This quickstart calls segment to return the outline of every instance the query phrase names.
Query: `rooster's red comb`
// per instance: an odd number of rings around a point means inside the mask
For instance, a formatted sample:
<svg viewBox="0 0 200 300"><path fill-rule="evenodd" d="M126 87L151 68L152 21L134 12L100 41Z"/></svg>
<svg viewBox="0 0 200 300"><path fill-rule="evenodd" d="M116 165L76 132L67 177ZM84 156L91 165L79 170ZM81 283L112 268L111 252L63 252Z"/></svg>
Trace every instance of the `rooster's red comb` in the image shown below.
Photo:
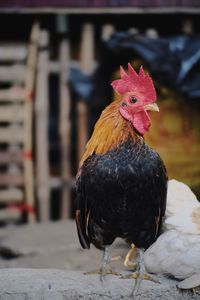
<svg viewBox="0 0 200 300"><path fill-rule="evenodd" d="M122 66L120 66L120 73L121 79L117 80L114 80L111 84L116 93L120 94L124 94L127 92L133 92L137 95L141 95L145 102L146 103L151 103L156 101L156 93L151 77L147 74L145 74L142 66L140 67L139 74L137 74L135 70L133 68L129 62L128 65L128 70L129 74L126 73Z"/></svg>

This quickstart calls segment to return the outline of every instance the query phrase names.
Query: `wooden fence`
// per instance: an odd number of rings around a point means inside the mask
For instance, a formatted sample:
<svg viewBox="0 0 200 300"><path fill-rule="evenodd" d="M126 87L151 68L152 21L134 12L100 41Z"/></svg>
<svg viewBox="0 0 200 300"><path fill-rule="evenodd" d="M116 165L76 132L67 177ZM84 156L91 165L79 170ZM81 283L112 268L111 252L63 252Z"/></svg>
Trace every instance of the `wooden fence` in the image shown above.
<svg viewBox="0 0 200 300"><path fill-rule="evenodd" d="M38 44L39 32L39 24L35 23L31 31L30 42L28 45L6 44L0 46L0 59L1 63L0 70L0 156L0 202L1 206L0 213L0 221L18 220L21 216L21 212L28 212L28 221L32 223L35 219L34 200L34 183L32 155L32 128L33 94L35 83L36 68Z"/></svg>
<svg viewBox="0 0 200 300"><path fill-rule="evenodd" d="M71 167L70 151L71 143L71 124L70 120L71 102L68 84L69 70L74 63L71 59L71 51L67 31L66 19L61 14L57 20L57 30L61 37L58 46L58 56L56 60L50 60L50 33L46 30L40 28L38 23L33 24L29 43L19 44L15 43L5 44L0 44L0 222L20 221L25 214L27 222L38 220L43 222L51 219L50 199L52 190L55 186L61 189L60 219L70 218L71 212L71 190L74 183ZM50 77L51 73L59 77L59 121L58 128L61 150L61 166L60 173L56 177L51 175L51 168L49 158L49 139L48 134L50 97L49 93ZM75 63L79 67L83 74L90 75L94 70L96 64L95 59L94 25L90 23L85 23L82 28L80 44L80 58ZM88 137L87 121L88 117L87 107L83 99L78 99L76 108L77 122L77 161L79 161L84 150ZM107 38L113 30L112 26L105 25L102 30L102 39ZM35 143L33 154L33 139Z"/></svg>

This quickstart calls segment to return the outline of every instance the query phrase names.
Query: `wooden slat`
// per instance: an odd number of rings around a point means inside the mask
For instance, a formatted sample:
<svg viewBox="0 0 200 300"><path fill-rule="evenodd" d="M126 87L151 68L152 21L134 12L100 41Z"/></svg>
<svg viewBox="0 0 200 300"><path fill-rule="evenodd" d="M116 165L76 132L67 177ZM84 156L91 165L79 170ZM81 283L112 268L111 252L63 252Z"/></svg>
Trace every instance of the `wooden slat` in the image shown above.
<svg viewBox="0 0 200 300"><path fill-rule="evenodd" d="M9 44L1 44L0 49L0 61L23 61L26 59L27 55L27 49L26 45L22 44L15 44L11 43Z"/></svg>
<svg viewBox="0 0 200 300"><path fill-rule="evenodd" d="M0 221L7 222L11 221L15 221L19 220L21 216L21 212L18 210L14 208L7 208L5 209L0 209Z"/></svg>
<svg viewBox="0 0 200 300"><path fill-rule="evenodd" d="M24 131L23 127L18 127L20 126L15 127L14 126L10 127L0 128L0 142L5 143L23 143L24 139Z"/></svg>
<svg viewBox="0 0 200 300"><path fill-rule="evenodd" d="M32 28L30 42L28 49L28 54L26 74L25 83L25 89L31 94L31 98L27 93L27 98L25 102L26 117L25 120L25 132L24 149L25 153L32 153L32 145L33 135L32 137L33 129L33 104L32 97L33 95L36 77L37 62L38 52L38 48L40 37L40 28L39 23L35 22ZM34 207L35 203L34 192L34 183L33 166L32 155L30 155L28 159L24 159L24 168L25 190L25 196L26 204L31 207ZM35 222L35 212L33 211L28 213L28 222Z"/></svg>
<svg viewBox="0 0 200 300"><path fill-rule="evenodd" d="M6 102L7 101L20 101L25 100L26 94L25 90L22 88L18 86L15 86L8 89L1 89L0 92L0 101Z"/></svg>
<svg viewBox="0 0 200 300"><path fill-rule="evenodd" d="M14 104L16 105L1 105L0 108L0 122L23 122L24 118L25 111L24 110L24 106Z"/></svg>
<svg viewBox="0 0 200 300"><path fill-rule="evenodd" d="M107 23L109 24L104 24L102 28L101 37L102 40L105 41L109 40L112 35L115 31L115 26L114 28L113 24L111 24Z"/></svg>
<svg viewBox="0 0 200 300"><path fill-rule="evenodd" d="M10 66L0 66L0 81L3 82L23 82L25 79L26 69L24 65L14 65Z"/></svg>
<svg viewBox="0 0 200 300"><path fill-rule="evenodd" d="M24 183L24 182L23 178L21 174L10 174L4 173L6 174L0 174L0 186L10 185L10 186L14 185L18 186L22 186Z"/></svg>
<svg viewBox="0 0 200 300"><path fill-rule="evenodd" d="M87 75L91 74L94 69L94 49L95 45L94 36L94 25L91 23L87 23L83 25L81 41L80 54L80 67L82 72ZM86 103L80 99L80 101L78 101L77 108L77 112L78 118L77 123L78 133L77 131L78 139L78 160L79 162L84 152L86 143L88 139L88 129L87 125L88 115L88 111Z"/></svg>
<svg viewBox="0 0 200 300"><path fill-rule="evenodd" d="M82 32L81 40L80 55L80 65L81 69L84 74L91 74L94 69L94 60L95 62L94 55L95 50L94 31L94 24L90 23L86 23L83 25Z"/></svg>
<svg viewBox="0 0 200 300"><path fill-rule="evenodd" d="M23 159L23 152L21 151L11 151L7 150L9 151L0 151L0 164L17 163L21 163Z"/></svg>
<svg viewBox="0 0 200 300"><path fill-rule="evenodd" d="M66 76L69 76L70 49L69 41L67 39L63 39L60 45L59 57L60 61L60 102L59 125L59 131L61 139L61 154L62 156L61 175L63 182L68 182L71 177L70 154L70 118L71 102L69 89L68 85L66 81ZM70 212L71 208L70 197L71 187L66 185L62 187L62 194L61 215L61 219L65 219L70 217Z"/></svg>
<svg viewBox="0 0 200 300"><path fill-rule="evenodd" d="M88 114L87 104L85 102L81 101L80 100L77 104L77 112L78 118L77 123L78 133L77 131L78 139L78 161L79 163L81 159L84 152L85 148L88 138L88 130L87 126Z"/></svg>
<svg viewBox="0 0 200 300"><path fill-rule="evenodd" d="M48 97L49 99L48 90L48 70L49 52L47 48L46 48L49 42L48 32L44 31L41 31L40 41L40 45L41 49L38 56L38 68L36 84L36 100L35 104L36 114L36 161L37 166L36 170L37 186L37 190L39 202L39 208L40 220L43 222L49 220L49 214L50 210L49 205L50 196L49 175L48 147L48 116L49 104Z"/></svg>
<svg viewBox="0 0 200 300"><path fill-rule="evenodd" d="M4 203L4 204L8 203L17 202L21 202L23 199L24 198L22 190L13 188L12 189L8 189L0 190L0 202Z"/></svg>

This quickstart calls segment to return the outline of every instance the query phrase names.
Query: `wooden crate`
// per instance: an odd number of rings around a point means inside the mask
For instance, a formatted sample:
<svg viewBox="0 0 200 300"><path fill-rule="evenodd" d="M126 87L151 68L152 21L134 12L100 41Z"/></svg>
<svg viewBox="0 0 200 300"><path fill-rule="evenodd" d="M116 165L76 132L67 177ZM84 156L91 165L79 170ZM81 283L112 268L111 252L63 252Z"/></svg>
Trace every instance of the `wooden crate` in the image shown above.
<svg viewBox="0 0 200 300"><path fill-rule="evenodd" d="M30 222L35 220L34 205L34 192L32 154L32 132L33 96L34 92L39 32L39 25L34 23L31 31L30 42L22 45L10 43L0 45L0 136L0 202L2 209L0 209L0 221L8 222L15 220L19 221L23 210L26 210L28 219ZM9 87L5 89L5 83Z"/></svg>

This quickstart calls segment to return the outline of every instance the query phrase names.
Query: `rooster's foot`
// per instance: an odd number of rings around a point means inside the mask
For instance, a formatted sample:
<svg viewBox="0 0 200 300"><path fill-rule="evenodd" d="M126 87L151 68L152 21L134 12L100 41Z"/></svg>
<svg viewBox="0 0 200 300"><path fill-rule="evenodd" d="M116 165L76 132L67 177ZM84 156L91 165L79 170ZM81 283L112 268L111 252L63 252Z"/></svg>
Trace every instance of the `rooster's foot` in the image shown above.
<svg viewBox="0 0 200 300"><path fill-rule="evenodd" d="M121 276L121 274L114 272L110 266L110 262L111 260L108 251L108 247L105 247L104 251L103 249L103 254L101 266L99 270L83 273L88 275L93 274L99 274L100 276L100 281L103 282L104 282L105 278L106 275L109 274L119 276Z"/></svg>
<svg viewBox="0 0 200 300"><path fill-rule="evenodd" d="M132 273L127 275L123 275L122 274L121 279L134 279L138 280L136 279L147 280L152 281L152 282L160 284L160 282L159 281L148 274L147 273L141 274L137 272Z"/></svg>
<svg viewBox="0 0 200 300"><path fill-rule="evenodd" d="M109 265L108 270L106 270L104 274L107 275L123 276L122 275L122 274L115 271L114 271ZM102 270L100 269L96 269L98 270L89 271L82 274L87 275L96 275L94 274L102 275Z"/></svg>
<svg viewBox="0 0 200 300"><path fill-rule="evenodd" d="M142 280L148 280L152 281L156 283L161 283L157 280L156 280L153 278L148 274L147 274L145 269L143 255L144 257L144 250L142 249L137 249L136 262L136 272L126 276L122 276L121 278L126 279L128 278L135 279L135 281L131 296L132 297L136 296L139 290ZM134 248L132 246L132 248L127 255L129 259L132 255L133 257L133 252L135 252Z"/></svg>

